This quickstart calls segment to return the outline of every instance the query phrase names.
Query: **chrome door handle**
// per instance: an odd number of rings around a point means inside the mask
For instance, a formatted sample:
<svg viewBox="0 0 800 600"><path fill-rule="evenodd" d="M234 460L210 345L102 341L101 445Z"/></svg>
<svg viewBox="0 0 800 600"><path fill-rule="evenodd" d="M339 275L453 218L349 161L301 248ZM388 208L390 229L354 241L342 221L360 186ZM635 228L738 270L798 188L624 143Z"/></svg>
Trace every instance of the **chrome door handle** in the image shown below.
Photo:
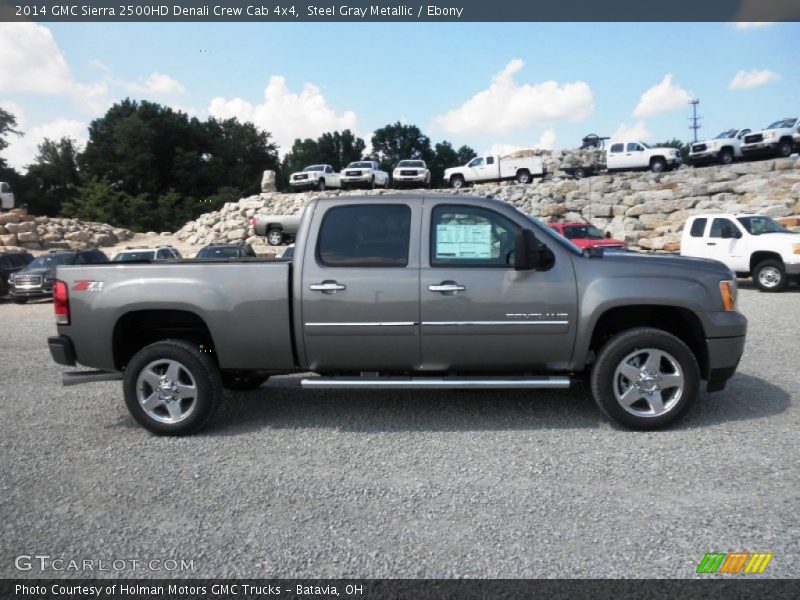
<svg viewBox="0 0 800 600"><path fill-rule="evenodd" d="M453 283L444 283L437 285L429 285L428 287L429 291L446 293L447 292L457 292L466 290L465 286Z"/></svg>
<svg viewBox="0 0 800 600"><path fill-rule="evenodd" d="M335 293L338 291L346 289L346 286L338 283L334 281L326 281L316 284L310 284L308 288L312 291L319 291L325 293Z"/></svg>
<svg viewBox="0 0 800 600"><path fill-rule="evenodd" d="M707 242L708 247L709 246L713 246L718 245L714 242Z"/></svg>

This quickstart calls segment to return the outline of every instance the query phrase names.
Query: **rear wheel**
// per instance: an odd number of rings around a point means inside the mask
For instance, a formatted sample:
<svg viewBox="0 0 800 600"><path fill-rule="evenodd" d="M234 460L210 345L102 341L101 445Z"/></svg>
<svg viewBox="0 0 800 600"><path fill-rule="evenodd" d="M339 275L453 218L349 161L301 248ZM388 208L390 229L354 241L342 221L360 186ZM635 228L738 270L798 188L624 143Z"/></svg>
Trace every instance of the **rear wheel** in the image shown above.
<svg viewBox="0 0 800 600"><path fill-rule="evenodd" d="M519 170L516 178L518 183L523 184L527 184L531 182L531 176L529 171L525 170Z"/></svg>
<svg viewBox="0 0 800 600"><path fill-rule="evenodd" d="M180 340L166 340L148 345L135 354L126 368L123 383L125 402L132 417L147 430L158 435L185 435L198 430L204 425L221 402L222 388L220 374L216 364L193 344Z"/></svg>
<svg viewBox="0 0 800 600"><path fill-rule="evenodd" d="M661 173L665 171L667 166L666 161L662 158L656 158L651 161L650 167L651 171L655 173Z"/></svg>
<svg viewBox="0 0 800 600"><path fill-rule="evenodd" d="M772 259L763 261L757 265L753 271L753 281L760 290L764 292L779 292L784 291L788 283L788 280L783 263L779 260Z"/></svg>
<svg viewBox="0 0 800 600"><path fill-rule="evenodd" d="M277 229L270 229L267 234L267 240L268 244L274 246L278 246L283 243L285 238L284 234L281 230Z"/></svg>
<svg viewBox="0 0 800 600"><path fill-rule="evenodd" d="M697 361L693 353L683 341L665 331L653 328L641 327L619 333L606 343L600 351L591 373L591 389L596 402L605 415L620 424L633 429L648 430L661 428L676 422L687 413L697 398L700 384L700 373Z"/></svg>

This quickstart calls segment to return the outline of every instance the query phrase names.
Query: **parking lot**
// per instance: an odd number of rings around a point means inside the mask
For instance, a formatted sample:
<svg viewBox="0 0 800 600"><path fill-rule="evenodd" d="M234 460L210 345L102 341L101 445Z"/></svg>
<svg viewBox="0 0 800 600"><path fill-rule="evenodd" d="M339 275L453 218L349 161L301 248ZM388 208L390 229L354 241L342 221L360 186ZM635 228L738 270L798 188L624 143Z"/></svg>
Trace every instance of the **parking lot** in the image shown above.
<svg viewBox="0 0 800 600"><path fill-rule="evenodd" d="M298 377L273 378L261 391L225 395L226 403L209 426L193 438L155 438L133 423L124 405L119 382L64 388L60 384L61 367L51 361L45 340L55 329L50 302L19 306L0 299L0 577L84 576L285 577L691 577L706 552L762 551L775 554L765 576L800 577L800 406L800 286L781 294L763 294L742 283L740 308L750 320L747 346L739 371L722 394L703 394L692 415L673 429L650 433L622 431L606 422L581 384L562 392L300 391ZM169 573L150 567L104 572L16 570L15 556L37 554L76 560L191 560L193 568Z"/></svg>

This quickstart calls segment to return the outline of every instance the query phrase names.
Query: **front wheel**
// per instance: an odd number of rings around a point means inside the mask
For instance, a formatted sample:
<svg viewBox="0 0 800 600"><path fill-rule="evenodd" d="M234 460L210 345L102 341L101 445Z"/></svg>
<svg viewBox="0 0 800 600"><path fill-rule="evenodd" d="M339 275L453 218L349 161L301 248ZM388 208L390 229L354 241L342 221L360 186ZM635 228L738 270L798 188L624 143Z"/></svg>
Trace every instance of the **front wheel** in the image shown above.
<svg viewBox="0 0 800 600"><path fill-rule="evenodd" d="M326 184L324 179L320 179L317 185L317 190L321 192L326 190Z"/></svg>
<svg viewBox="0 0 800 600"><path fill-rule="evenodd" d="M771 259L763 261L756 266L753 272L753 281L760 290L764 292L782 292L787 286L788 280L783 263L778 260Z"/></svg>
<svg viewBox="0 0 800 600"><path fill-rule="evenodd" d="M603 413L612 420L626 427L642 430L651 430L661 428L676 422L686 414L695 402L699 392L700 374L698 363L693 353L683 341L660 329L641 327L618 333L601 348L591 373L591 387L594 398Z"/></svg>
<svg viewBox="0 0 800 600"><path fill-rule="evenodd" d="M463 176L459 175L453 175L450 180L451 187L455 189L459 189L465 187L465 181Z"/></svg>
<svg viewBox="0 0 800 600"><path fill-rule="evenodd" d="M278 229L270 229L267 234L267 240L268 244L273 246L277 246L281 245L284 241L284 235L282 231Z"/></svg>
<svg viewBox="0 0 800 600"><path fill-rule="evenodd" d="M734 156L732 151L728 150L724 150L719 153L718 160L721 165L728 165L732 164L734 160Z"/></svg>
<svg viewBox="0 0 800 600"><path fill-rule="evenodd" d="M165 340L148 345L135 354L126 368L123 383L125 402L132 417L147 430L157 435L183 435L195 432L204 425L221 402L222 386L219 370L213 360L200 352L196 345L180 340Z"/></svg>
<svg viewBox="0 0 800 600"><path fill-rule="evenodd" d="M666 171L667 166L665 160L662 158L655 158L651 163L650 168L652 172L657 173L661 173Z"/></svg>
<svg viewBox="0 0 800 600"><path fill-rule="evenodd" d="M792 142L788 140L781 140L778 145L777 149L777 153L779 157L789 157L792 152Z"/></svg>

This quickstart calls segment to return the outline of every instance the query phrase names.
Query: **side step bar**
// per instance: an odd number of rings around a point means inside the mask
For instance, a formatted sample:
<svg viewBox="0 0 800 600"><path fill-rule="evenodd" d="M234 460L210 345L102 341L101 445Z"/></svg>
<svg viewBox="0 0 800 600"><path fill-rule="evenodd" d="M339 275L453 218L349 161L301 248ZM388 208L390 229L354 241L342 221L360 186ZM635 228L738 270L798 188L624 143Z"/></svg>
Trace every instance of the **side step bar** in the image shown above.
<svg viewBox="0 0 800 600"><path fill-rule="evenodd" d="M469 378L397 377L314 377L301 380L301 386L305 389L368 389L372 388L397 389L564 389L570 387L570 378L565 376L544 376L542 377L491 377Z"/></svg>
<svg viewBox="0 0 800 600"><path fill-rule="evenodd" d="M62 386L70 386L94 382L122 380L123 376L122 373L94 370L96 371L75 371L62 373Z"/></svg>

